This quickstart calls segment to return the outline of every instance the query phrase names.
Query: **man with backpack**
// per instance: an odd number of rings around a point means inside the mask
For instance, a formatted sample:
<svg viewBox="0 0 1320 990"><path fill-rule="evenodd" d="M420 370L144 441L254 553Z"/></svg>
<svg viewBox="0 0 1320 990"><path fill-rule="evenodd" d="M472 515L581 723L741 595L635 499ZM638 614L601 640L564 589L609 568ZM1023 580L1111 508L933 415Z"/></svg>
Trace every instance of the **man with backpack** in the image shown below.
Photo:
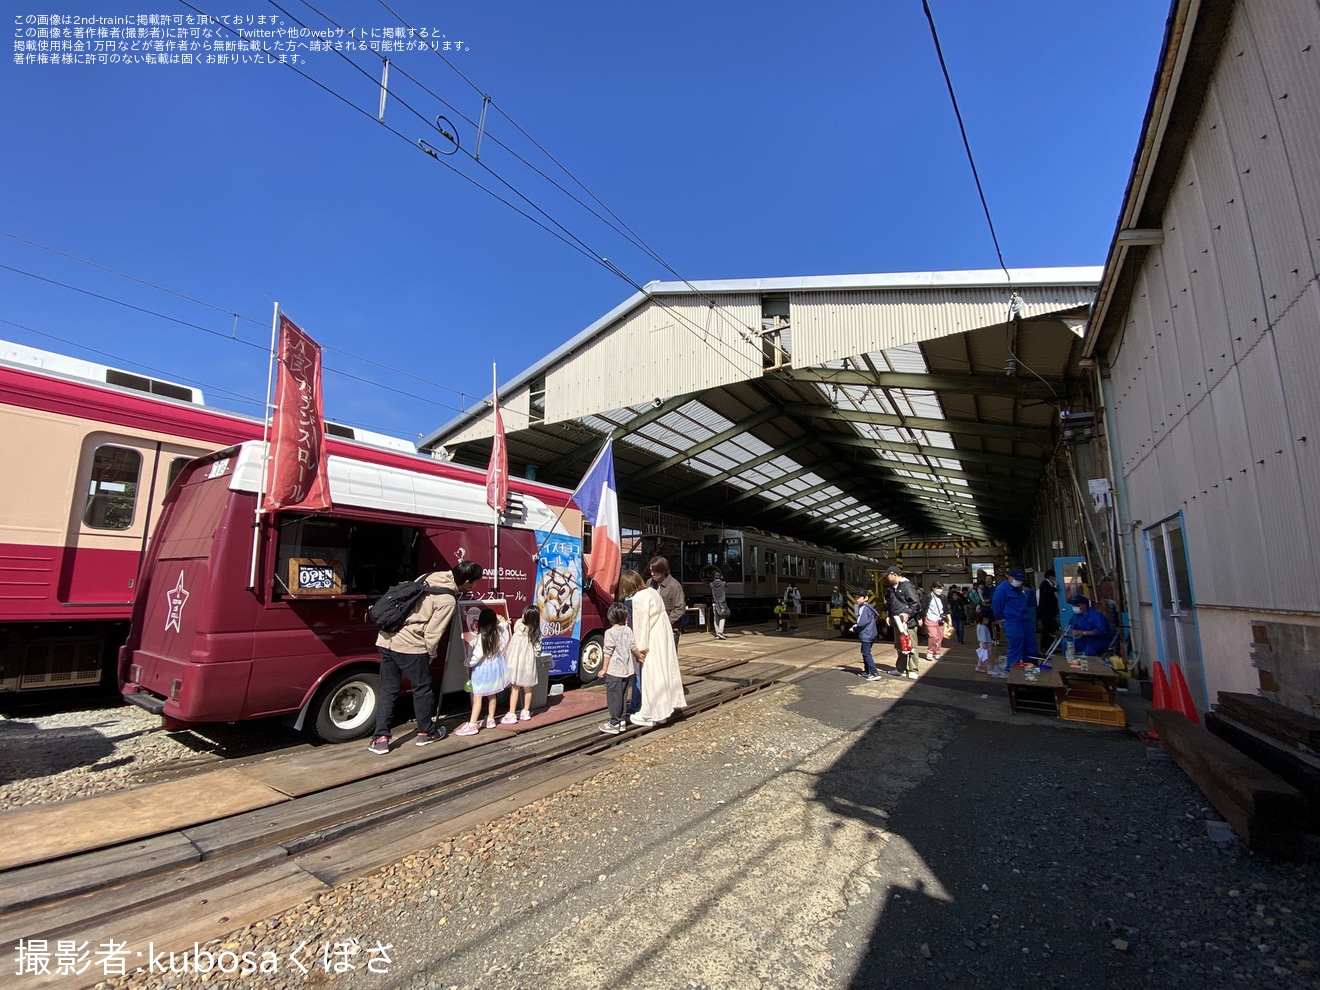
<svg viewBox="0 0 1320 990"><path fill-rule="evenodd" d="M482 575L482 566L474 561L462 561L451 571L438 571L425 575L417 581L391 589L372 609L371 616L381 625L376 644L380 654L380 687L374 735L368 750L379 755L388 754L394 706L401 687L401 677L406 676L412 688L414 712L417 725L416 745L423 746L445 738L448 730L434 721L435 697L429 670L456 610L457 595L469 589Z"/></svg>
<svg viewBox="0 0 1320 990"><path fill-rule="evenodd" d="M909 621L914 630L923 598L912 582L904 577L899 567L889 567L885 577L887 585L886 610L893 632L896 650L896 668L891 673L897 676L917 677L917 664L915 652L911 645L911 634L909 630ZM907 637L908 649L903 649L904 637Z"/></svg>

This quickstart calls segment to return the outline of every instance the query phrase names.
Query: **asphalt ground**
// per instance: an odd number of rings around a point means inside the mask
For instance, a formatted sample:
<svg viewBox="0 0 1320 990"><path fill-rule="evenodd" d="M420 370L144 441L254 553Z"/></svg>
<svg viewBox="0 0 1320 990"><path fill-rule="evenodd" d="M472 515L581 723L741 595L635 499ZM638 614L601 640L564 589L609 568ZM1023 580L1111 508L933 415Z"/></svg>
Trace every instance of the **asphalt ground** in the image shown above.
<svg viewBox="0 0 1320 990"><path fill-rule="evenodd" d="M804 668L793 686L639 738L608 757L597 775L367 877L342 885L279 918L237 932L209 948L276 952L279 974L131 976L109 981L112 986L532 988L633 987L985 987L989 988L1320 987L1315 961L1320 935L1316 858L1290 865L1210 841L1205 820L1217 817L1181 771L1128 731L1009 713L1003 682L974 674L967 646L922 669L921 681L859 679L855 644L809 635L792 642L742 635L720 645L684 641L683 650L759 652L771 647ZM305 963L351 943L342 972L297 972L282 960L297 952ZM379 945L390 961L369 972L367 950ZM1140 702L1133 696L1129 722L1140 724Z"/></svg>

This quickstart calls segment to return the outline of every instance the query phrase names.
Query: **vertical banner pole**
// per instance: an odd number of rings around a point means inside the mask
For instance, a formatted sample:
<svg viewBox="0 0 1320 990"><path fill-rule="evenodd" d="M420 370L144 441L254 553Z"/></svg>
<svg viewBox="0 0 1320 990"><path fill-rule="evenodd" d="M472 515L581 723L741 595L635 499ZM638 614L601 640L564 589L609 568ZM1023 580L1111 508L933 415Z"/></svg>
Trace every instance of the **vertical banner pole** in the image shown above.
<svg viewBox="0 0 1320 990"><path fill-rule="evenodd" d="M263 443L264 455L258 489L256 511L254 520L249 591L254 590L257 586L259 563L260 537L264 498L267 485L267 477L271 461L269 438L272 409L272 393L274 368L277 358L277 342L280 317L280 303L275 302L274 307L268 368L268 377L265 404L263 411Z"/></svg>
<svg viewBox="0 0 1320 990"><path fill-rule="evenodd" d="M493 565L493 589L498 592L500 588L499 550L499 535L502 506L494 508L495 517L494 522L493 554L494 558ZM492 372L493 422L498 409L498 391L496 363L492 362Z"/></svg>

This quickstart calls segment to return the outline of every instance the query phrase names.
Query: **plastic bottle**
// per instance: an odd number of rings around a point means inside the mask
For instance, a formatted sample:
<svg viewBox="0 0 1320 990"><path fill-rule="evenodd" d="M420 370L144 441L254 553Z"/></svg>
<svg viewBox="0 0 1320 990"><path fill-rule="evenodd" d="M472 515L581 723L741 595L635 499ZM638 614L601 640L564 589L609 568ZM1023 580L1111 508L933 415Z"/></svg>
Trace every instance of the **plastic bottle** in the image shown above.
<svg viewBox="0 0 1320 990"><path fill-rule="evenodd" d="M1074 642L1072 638L1070 637L1066 639L1065 646L1065 659L1070 664L1074 662L1076 658Z"/></svg>

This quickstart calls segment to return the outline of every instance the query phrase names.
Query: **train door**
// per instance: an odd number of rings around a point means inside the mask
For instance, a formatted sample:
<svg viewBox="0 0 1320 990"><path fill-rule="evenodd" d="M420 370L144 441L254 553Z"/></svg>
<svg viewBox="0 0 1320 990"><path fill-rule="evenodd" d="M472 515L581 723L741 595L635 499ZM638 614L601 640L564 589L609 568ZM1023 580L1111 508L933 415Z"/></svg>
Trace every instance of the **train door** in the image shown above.
<svg viewBox="0 0 1320 990"><path fill-rule="evenodd" d="M1190 571L1181 515L1177 515L1145 530L1145 544L1151 580L1153 609L1159 657L1167 667L1171 663L1179 663L1195 703L1202 712L1209 707L1199 641Z"/></svg>
<svg viewBox="0 0 1320 990"><path fill-rule="evenodd" d="M68 532L63 553L59 594L64 603L87 605L131 605L133 589L148 530L157 465L157 444L141 439L99 432L84 437L80 453L79 466L71 501Z"/></svg>
<svg viewBox="0 0 1320 990"><path fill-rule="evenodd" d="M71 605L131 605L142 554L170 483L188 461L206 451L200 448L99 432L83 438L61 570L60 600Z"/></svg>

